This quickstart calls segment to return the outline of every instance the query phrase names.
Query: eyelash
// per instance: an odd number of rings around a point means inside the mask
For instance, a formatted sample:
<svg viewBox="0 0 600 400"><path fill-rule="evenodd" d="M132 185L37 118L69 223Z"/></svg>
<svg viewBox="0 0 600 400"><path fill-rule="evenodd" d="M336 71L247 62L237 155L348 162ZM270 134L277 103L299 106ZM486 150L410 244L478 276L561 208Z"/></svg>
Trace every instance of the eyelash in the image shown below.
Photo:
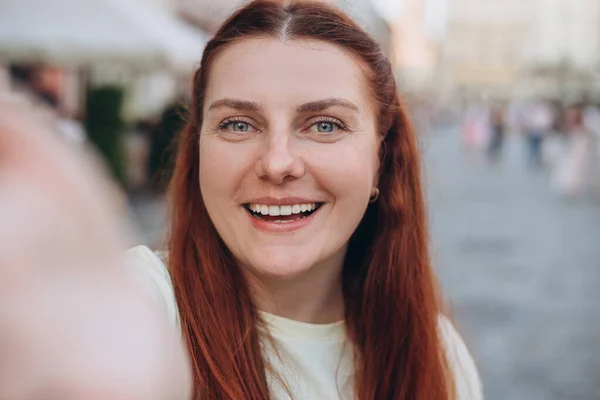
<svg viewBox="0 0 600 400"><path fill-rule="evenodd" d="M309 128L317 124L325 122L334 124L337 128L346 131L348 130L347 126L341 121L335 118L329 117L320 117L317 119L312 121L308 128ZM252 124L246 120L242 118L237 117L233 117L225 120L220 123L217 128L222 131L228 129L228 126L234 123L241 122L245 123L251 126L256 130Z"/></svg>
<svg viewBox="0 0 600 400"><path fill-rule="evenodd" d="M320 117L320 118L312 122L309 128L317 124L325 122L330 123L331 123L341 130L348 130L345 124L341 121L337 119L329 117Z"/></svg>
<svg viewBox="0 0 600 400"><path fill-rule="evenodd" d="M234 118L229 118L220 123L217 127L220 130L227 130L228 126L234 123L241 122L245 123L251 126L253 126L251 123L241 118L237 117L232 117Z"/></svg>

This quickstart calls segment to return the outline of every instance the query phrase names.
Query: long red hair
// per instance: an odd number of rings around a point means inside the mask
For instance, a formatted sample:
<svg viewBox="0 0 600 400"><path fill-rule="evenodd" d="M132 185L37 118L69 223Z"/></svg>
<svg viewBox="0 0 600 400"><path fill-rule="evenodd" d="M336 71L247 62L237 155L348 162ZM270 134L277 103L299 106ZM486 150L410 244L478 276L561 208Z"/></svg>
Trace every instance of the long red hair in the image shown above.
<svg viewBox="0 0 600 400"><path fill-rule="evenodd" d="M258 326L261 322L244 275L218 234L205 208L199 186L199 134L202 125L204 98L213 58L230 44L248 37L262 36L280 39L311 39L329 42L349 51L367 68L365 74L378 107L379 130L381 135L379 184L380 196L377 202L370 204L350 243L343 271L343 285L347 334L355 349L355 393L358 400L434 400L453 399L453 383L438 325L441 307L429 259L427 225L421 184L419 151L414 131L400 102L391 66L376 42L355 23L341 12L321 3L298 1L287 2L258 0L250 3L228 18L206 46L200 66L194 77L192 103L188 123L182 134L170 189L172 215L169 245L169 264L180 314L183 335L189 347L195 380L195 398L206 399L265 400L270 398L265 372L269 369L262 356Z"/></svg>

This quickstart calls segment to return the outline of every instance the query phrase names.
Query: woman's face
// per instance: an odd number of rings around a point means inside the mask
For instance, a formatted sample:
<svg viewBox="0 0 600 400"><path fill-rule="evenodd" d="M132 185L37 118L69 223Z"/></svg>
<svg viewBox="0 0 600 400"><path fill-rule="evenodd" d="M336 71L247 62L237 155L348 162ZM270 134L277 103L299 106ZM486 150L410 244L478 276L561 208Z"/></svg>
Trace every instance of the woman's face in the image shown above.
<svg viewBox="0 0 600 400"><path fill-rule="evenodd" d="M206 93L200 139L200 188L209 215L222 239L242 266L261 276L288 277L333 264L341 265L349 239L365 213L371 192L376 185L379 140L376 131L375 107L361 66L357 60L334 45L318 41L282 41L271 38L253 38L239 41L222 51L212 64Z"/></svg>

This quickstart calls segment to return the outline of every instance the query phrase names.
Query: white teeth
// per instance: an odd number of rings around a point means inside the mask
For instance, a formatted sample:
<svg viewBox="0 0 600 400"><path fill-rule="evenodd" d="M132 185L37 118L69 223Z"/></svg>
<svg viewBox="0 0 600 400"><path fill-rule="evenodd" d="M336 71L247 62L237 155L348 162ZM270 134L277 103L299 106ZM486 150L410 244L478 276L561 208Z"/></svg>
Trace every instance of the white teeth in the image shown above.
<svg viewBox="0 0 600 400"><path fill-rule="evenodd" d="M292 206L288 205L284 206L280 206L280 215L284 216L288 216L292 214Z"/></svg>
<svg viewBox="0 0 600 400"><path fill-rule="evenodd" d="M307 212L312 211L317 209L317 203L310 203L278 206L274 205L264 205L253 203L248 205L248 208L252 211L263 215L278 216L288 216L294 214L298 214L302 212Z"/></svg>
<svg viewBox="0 0 600 400"><path fill-rule="evenodd" d="M272 216L279 216L280 214L280 207L278 206L270 206L268 207L269 211L269 215Z"/></svg>

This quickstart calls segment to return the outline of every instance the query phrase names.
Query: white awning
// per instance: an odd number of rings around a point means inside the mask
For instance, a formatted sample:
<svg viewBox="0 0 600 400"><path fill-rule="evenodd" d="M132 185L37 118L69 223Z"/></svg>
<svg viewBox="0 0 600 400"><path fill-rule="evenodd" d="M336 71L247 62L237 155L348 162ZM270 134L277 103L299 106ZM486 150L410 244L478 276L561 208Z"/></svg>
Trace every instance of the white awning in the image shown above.
<svg viewBox="0 0 600 400"><path fill-rule="evenodd" d="M163 67L173 67L179 69L190 69L199 62L207 38L200 31L188 26L171 14L144 0L0 0L0 60L15 62L44 62L70 66L85 66L115 63L127 65L137 69L151 69Z"/></svg>

